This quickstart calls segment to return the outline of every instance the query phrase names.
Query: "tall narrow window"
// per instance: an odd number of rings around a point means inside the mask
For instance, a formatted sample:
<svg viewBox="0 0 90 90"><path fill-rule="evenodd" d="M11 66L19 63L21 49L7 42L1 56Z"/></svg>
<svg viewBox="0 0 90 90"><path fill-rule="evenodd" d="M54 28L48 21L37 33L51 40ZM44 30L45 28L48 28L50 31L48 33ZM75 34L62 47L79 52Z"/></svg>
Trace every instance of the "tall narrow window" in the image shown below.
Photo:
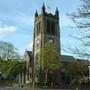
<svg viewBox="0 0 90 90"><path fill-rule="evenodd" d="M56 35L55 26L55 22L50 22L52 21L47 20L47 32L46 30L47 34L53 35Z"/></svg>
<svg viewBox="0 0 90 90"><path fill-rule="evenodd" d="M41 22L38 22L37 24L37 28L36 35L40 34L41 30Z"/></svg>
<svg viewBox="0 0 90 90"><path fill-rule="evenodd" d="M47 21L47 32L46 30L47 34L50 34L50 21Z"/></svg>
<svg viewBox="0 0 90 90"><path fill-rule="evenodd" d="M52 35L55 35L55 24L56 23L52 22L51 27L51 31Z"/></svg>
<svg viewBox="0 0 90 90"><path fill-rule="evenodd" d="M42 32L41 31L41 22L39 22L38 25L38 33Z"/></svg>

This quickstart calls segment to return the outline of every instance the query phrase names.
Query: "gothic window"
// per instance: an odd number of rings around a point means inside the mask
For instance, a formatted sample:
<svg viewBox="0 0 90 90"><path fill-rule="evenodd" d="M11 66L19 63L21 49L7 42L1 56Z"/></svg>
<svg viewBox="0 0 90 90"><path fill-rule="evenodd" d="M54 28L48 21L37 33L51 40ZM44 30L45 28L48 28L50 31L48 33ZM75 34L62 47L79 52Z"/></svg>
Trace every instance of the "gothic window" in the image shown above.
<svg viewBox="0 0 90 90"><path fill-rule="evenodd" d="M47 34L54 35L56 35L55 28L55 22L50 22L52 21L47 20L47 31L46 29Z"/></svg>
<svg viewBox="0 0 90 90"><path fill-rule="evenodd" d="M41 22L39 22L39 29L38 33L40 33L41 29Z"/></svg>
<svg viewBox="0 0 90 90"><path fill-rule="evenodd" d="M37 25L37 29L36 34L38 33L38 23Z"/></svg>
<svg viewBox="0 0 90 90"><path fill-rule="evenodd" d="M39 62L39 54L37 52L36 57L36 63L38 66Z"/></svg>
<svg viewBox="0 0 90 90"><path fill-rule="evenodd" d="M38 54L36 54L36 60L38 60Z"/></svg>
<svg viewBox="0 0 90 90"><path fill-rule="evenodd" d="M56 23L52 22L51 27L51 31L52 35L55 35L55 24Z"/></svg>
<svg viewBox="0 0 90 90"><path fill-rule="evenodd" d="M29 80L29 67L27 70L27 80Z"/></svg>
<svg viewBox="0 0 90 90"><path fill-rule="evenodd" d="M47 31L46 29L47 34L50 34L50 21L47 21Z"/></svg>
<svg viewBox="0 0 90 90"><path fill-rule="evenodd" d="M40 55L41 54L37 53L35 58L36 60L36 64L39 68L40 60Z"/></svg>
<svg viewBox="0 0 90 90"><path fill-rule="evenodd" d="M41 30L41 22L38 22L37 25L37 30L36 35L40 34Z"/></svg>

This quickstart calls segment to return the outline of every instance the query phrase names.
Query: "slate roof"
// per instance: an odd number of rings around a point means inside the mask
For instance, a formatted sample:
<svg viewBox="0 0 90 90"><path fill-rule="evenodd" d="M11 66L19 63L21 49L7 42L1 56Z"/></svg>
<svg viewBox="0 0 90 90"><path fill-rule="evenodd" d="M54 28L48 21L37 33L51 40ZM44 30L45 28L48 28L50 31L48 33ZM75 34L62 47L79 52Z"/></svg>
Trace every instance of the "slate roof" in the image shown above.
<svg viewBox="0 0 90 90"><path fill-rule="evenodd" d="M64 62L75 62L75 58L72 56L65 55L61 55L61 61Z"/></svg>
<svg viewBox="0 0 90 90"><path fill-rule="evenodd" d="M90 65L90 61L89 60L77 59L76 60L84 63L88 65L89 67Z"/></svg>
<svg viewBox="0 0 90 90"><path fill-rule="evenodd" d="M61 55L61 60L62 62L66 62L70 63L71 62L80 61L84 62L88 65L90 65L90 61L86 60L78 59L76 59L72 56L65 55ZM26 52L30 58L31 57L33 60L32 55L33 57L32 52L32 51L26 51Z"/></svg>
<svg viewBox="0 0 90 90"><path fill-rule="evenodd" d="M28 57L32 57L32 51L26 51L26 53L30 56Z"/></svg>
<svg viewBox="0 0 90 90"><path fill-rule="evenodd" d="M65 55L61 55L61 58L62 62L69 62L67 63L72 62L79 61L84 63L88 65L89 66L90 65L90 61L88 60L81 59L77 59L72 56Z"/></svg>

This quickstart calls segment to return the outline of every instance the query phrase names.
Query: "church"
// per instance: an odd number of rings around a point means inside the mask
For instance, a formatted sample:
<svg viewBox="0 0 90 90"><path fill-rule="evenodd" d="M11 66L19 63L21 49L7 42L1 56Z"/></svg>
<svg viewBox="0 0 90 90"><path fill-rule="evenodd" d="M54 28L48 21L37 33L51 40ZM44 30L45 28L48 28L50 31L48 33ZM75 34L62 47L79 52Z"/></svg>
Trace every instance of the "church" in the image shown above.
<svg viewBox="0 0 90 90"><path fill-rule="evenodd" d="M43 69L43 63L40 63L40 49L44 47L46 42L49 42L55 45L56 48L57 46L58 51L59 55L60 53L61 61L64 65L65 66L69 67L68 66L68 65L76 61L76 59L75 58L71 56L61 55L60 40L60 33L59 20L60 22L59 18L60 20L59 15L59 11L57 7L54 14L50 13L47 12L44 3L43 6L41 8L41 14L38 13L36 9L35 15L34 26L33 42L33 51L26 51L24 55L23 60L26 61L27 65L26 66L26 72L22 72L19 76L19 83L22 83L22 85L25 84L32 83L30 84L35 83L40 83L40 77L46 78L42 76L42 72L40 72L41 66ZM60 84L60 72L59 72L55 74L59 75L57 76L56 77L56 81L54 81L58 84Z"/></svg>
<svg viewBox="0 0 90 90"><path fill-rule="evenodd" d="M34 56L33 55L34 59L34 65L35 77L35 81L37 82L39 81L39 77L40 77L39 73L38 73L41 68L45 68L43 67L43 63L42 60L40 64L40 49L44 47L45 45L45 43L49 42L55 45L55 47L59 48L58 49L59 54L61 52L59 52L60 50L60 37L59 22L59 12L57 7L54 14L46 12L46 9L44 3L41 9L41 13L40 16L36 10L35 17L34 33L33 48L33 52Z"/></svg>

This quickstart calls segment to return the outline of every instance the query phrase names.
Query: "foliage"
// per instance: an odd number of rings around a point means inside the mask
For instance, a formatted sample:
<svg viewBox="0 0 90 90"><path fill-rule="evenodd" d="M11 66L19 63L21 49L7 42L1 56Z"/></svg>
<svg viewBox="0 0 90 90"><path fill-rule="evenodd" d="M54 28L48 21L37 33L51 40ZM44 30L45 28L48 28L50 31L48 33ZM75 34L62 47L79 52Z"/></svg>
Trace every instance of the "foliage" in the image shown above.
<svg viewBox="0 0 90 90"><path fill-rule="evenodd" d="M18 74L19 73L23 71L25 71L25 69L26 63L24 62L20 62L17 60L10 61L6 61L0 60L0 72L2 72L2 75L4 79L15 79L15 78Z"/></svg>
<svg viewBox="0 0 90 90"><path fill-rule="evenodd" d="M55 69L59 69L61 65L60 60L60 55L59 51L54 45L50 43L46 43L45 45L41 50L41 61L44 61L40 63L43 63L44 67L48 69L55 70Z"/></svg>
<svg viewBox="0 0 90 90"><path fill-rule="evenodd" d="M60 69L61 65L60 56L59 49L58 51L57 47L54 46L54 44L47 42L43 48L41 48L40 55L40 64L43 68L42 69L44 70L42 70L44 74L44 76L40 76L40 80L42 81L39 81L46 85L51 82L47 81L49 80L49 76L52 71L51 77L55 78L57 78L52 76L55 74L57 74L53 72L59 69ZM42 75L43 75L43 74L42 73Z"/></svg>
<svg viewBox="0 0 90 90"><path fill-rule="evenodd" d="M82 77L86 76L88 73L88 68L87 64L83 61L76 61L72 63L72 65L71 63L67 69L68 73L73 77L79 76Z"/></svg>
<svg viewBox="0 0 90 90"><path fill-rule="evenodd" d="M11 43L7 42L0 41L0 58L4 59L2 60L7 60L20 59L20 57L17 51L17 50Z"/></svg>
<svg viewBox="0 0 90 90"><path fill-rule="evenodd" d="M75 86L79 86L81 82L81 80L80 82L81 78L83 78L87 76L88 76L88 67L86 63L84 62L86 61L82 61L78 60L79 61L76 61L72 63L68 66L66 70L68 74L71 78L71 82L70 83L72 87L72 84L75 88Z"/></svg>

